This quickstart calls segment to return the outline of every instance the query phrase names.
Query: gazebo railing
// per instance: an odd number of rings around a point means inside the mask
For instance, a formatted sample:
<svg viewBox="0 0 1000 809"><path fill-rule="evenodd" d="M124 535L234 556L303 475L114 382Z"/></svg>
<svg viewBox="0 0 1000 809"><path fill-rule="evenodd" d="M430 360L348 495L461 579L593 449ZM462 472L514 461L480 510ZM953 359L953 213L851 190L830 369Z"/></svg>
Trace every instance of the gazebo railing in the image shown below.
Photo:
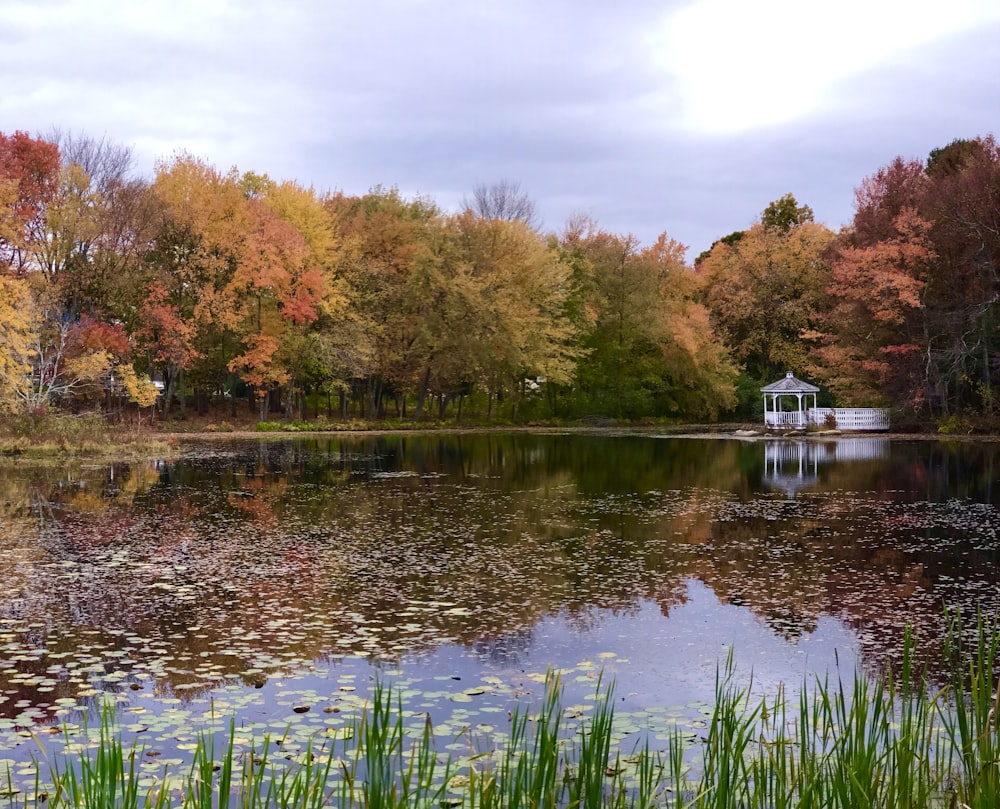
<svg viewBox="0 0 1000 809"><path fill-rule="evenodd" d="M808 423L808 411L767 411L765 414L765 424L767 427L780 428L805 428Z"/></svg>
<svg viewBox="0 0 1000 809"><path fill-rule="evenodd" d="M810 425L822 427L835 425L837 429L845 431L882 431L890 429L889 410L881 408L811 408L801 411L765 411L765 427L777 429L803 429Z"/></svg>
<svg viewBox="0 0 1000 809"><path fill-rule="evenodd" d="M889 410L882 408L815 408L808 411L810 422L823 426L828 420L831 415L838 429L848 431L877 431L890 429Z"/></svg>

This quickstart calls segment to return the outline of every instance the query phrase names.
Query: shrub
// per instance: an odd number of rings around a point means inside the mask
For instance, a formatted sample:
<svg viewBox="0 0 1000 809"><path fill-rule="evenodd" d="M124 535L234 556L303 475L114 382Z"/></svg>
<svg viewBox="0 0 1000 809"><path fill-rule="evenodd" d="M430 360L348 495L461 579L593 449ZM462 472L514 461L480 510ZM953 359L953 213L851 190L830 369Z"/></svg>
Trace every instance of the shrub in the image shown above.
<svg viewBox="0 0 1000 809"><path fill-rule="evenodd" d="M945 435L968 434L972 432L973 426L966 418L956 415L951 415L938 422L938 433Z"/></svg>

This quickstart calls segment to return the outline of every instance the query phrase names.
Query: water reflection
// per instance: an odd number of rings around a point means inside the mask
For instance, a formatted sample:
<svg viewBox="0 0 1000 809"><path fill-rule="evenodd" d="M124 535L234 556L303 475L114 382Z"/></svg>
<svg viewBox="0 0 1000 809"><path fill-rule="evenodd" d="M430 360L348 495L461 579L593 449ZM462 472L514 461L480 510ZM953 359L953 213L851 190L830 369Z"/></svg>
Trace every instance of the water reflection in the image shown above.
<svg viewBox="0 0 1000 809"><path fill-rule="evenodd" d="M56 707L110 693L184 699L231 682L258 689L280 672L304 671L349 657L393 663L459 647L474 664L492 668L561 665L611 624L640 657L643 640L690 620L693 591L703 619L724 626L723 614L758 623L774 641L793 649L840 626L873 667L898 653L904 624L914 625L930 655L942 633L942 602L969 609L997 604L996 446L890 442L885 438L793 443L531 434L436 435L193 444L178 462L70 468L6 467L0 477L0 572L6 585L0 593L0 715L26 722L51 721Z"/></svg>
<svg viewBox="0 0 1000 809"><path fill-rule="evenodd" d="M857 461L867 461L886 458L889 450L889 440L881 437L852 437L838 440L765 440L764 445L764 466L763 483L770 488L783 491L791 500L799 490L810 487L819 481L819 470L821 465Z"/></svg>

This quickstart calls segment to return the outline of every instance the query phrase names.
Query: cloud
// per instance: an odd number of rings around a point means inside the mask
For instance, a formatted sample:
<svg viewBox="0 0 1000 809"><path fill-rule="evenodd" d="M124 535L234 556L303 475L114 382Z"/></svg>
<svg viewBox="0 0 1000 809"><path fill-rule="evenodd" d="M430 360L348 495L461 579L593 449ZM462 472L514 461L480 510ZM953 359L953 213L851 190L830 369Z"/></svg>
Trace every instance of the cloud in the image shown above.
<svg viewBox="0 0 1000 809"><path fill-rule="evenodd" d="M155 160L185 149L225 170L231 166L359 194L375 185L396 186L406 195L424 194L453 211L476 184L509 178L534 197L547 227L556 230L576 211L593 215L602 227L652 241L663 229L698 252L726 233L747 227L769 202L788 192L815 209L817 218L837 228L851 218L854 186L897 154L920 157L953 139L999 131L1000 3L951 0L946 13L926 0L845 0L840 4L714 0L611 4L590 0L488 4L440 0L370 0L366 3L172 0L8 0L4 9L6 41L0 59L6 90L0 97L0 129L45 132L54 125L134 145L142 170L151 174Z"/></svg>
<svg viewBox="0 0 1000 809"><path fill-rule="evenodd" d="M946 39L1000 18L1000 5L982 0L953 0L944 12L936 0L843 0L836 4L782 0L751 4L740 0L701 0L669 15L651 37L651 45L660 49L662 67L680 83L684 111L683 124L688 130L729 134L788 123L829 107L838 96L838 87L844 82L911 56L926 44Z"/></svg>

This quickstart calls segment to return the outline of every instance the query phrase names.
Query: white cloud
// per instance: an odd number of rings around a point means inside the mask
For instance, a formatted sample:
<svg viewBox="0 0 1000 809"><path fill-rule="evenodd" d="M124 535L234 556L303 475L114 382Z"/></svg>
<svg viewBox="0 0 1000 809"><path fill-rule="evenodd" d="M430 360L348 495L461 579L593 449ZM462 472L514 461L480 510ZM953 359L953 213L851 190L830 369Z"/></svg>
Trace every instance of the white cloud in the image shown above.
<svg viewBox="0 0 1000 809"><path fill-rule="evenodd" d="M556 228L574 211L586 210L611 230L652 240L662 229L692 246L692 256L723 234L748 225L767 203L790 191L833 227L849 219L853 185L897 154L919 157L955 138L999 132L1000 1L846 0L836 5L807 0L637 0L615 6L599 0L515 0L487 5L451 0L286 0L0 0L6 39L0 54L0 131L47 132L53 125L130 144L147 176L156 160L185 149L226 171L231 166L358 194L376 184L397 185L404 194L427 194L450 210L478 183L511 178L536 198L548 226Z"/></svg>
<svg viewBox="0 0 1000 809"><path fill-rule="evenodd" d="M992 0L951 0L945 8L938 0L840 0L836 4L811 0L701 0L669 15L649 39L654 61L679 88L682 110L681 123L685 128L715 134L728 134L787 123L836 102L838 88L845 80L903 59L919 58L919 47L1000 19L1000 4Z"/></svg>

